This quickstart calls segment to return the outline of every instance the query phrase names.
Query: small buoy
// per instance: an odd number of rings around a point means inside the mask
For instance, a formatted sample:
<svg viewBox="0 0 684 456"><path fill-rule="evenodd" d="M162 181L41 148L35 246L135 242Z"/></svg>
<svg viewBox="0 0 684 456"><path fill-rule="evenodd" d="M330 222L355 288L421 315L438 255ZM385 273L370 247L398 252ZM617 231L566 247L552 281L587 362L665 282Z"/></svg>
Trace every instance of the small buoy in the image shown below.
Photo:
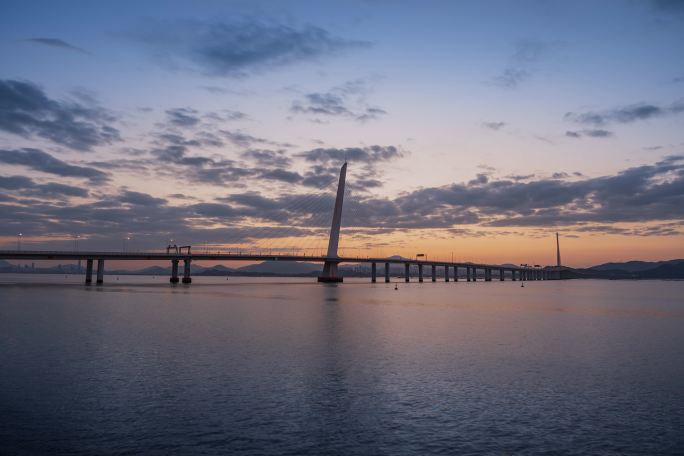
<svg viewBox="0 0 684 456"><path fill-rule="evenodd" d="M524 283L521 283L521 287L524 287Z"/></svg>
<svg viewBox="0 0 684 456"><path fill-rule="evenodd" d="M395 288L393 289L398 290L398 286L399 285L395 284Z"/></svg>

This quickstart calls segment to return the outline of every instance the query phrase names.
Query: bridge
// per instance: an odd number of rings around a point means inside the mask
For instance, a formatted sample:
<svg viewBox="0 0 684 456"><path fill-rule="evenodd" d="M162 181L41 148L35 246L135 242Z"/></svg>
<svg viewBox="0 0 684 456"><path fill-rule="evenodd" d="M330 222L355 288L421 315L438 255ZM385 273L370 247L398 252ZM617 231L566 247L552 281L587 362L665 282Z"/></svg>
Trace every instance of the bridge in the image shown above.
<svg viewBox="0 0 684 456"><path fill-rule="evenodd" d="M404 269L403 278L406 283L410 281L412 267L417 267L418 282L423 282L425 269L430 269L429 277L432 282L436 282L438 269L442 269L444 281L458 281L460 276L469 282L481 279L489 283L496 277L501 281L508 280L554 280L561 279L560 252L557 239L557 266L547 267L524 265L518 266L456 262L435 261L401 258L339 257L338 250L346 176L347 163L343 163L340 173L327 251L326 255L313 256L301 255L225 253L192 253L190 246L168 246L165 252L117 252L95 251L60 251L0 250L0 259L29 260L86 260L85 284L92 284L94 266L96 261L96 284L103 284L105 260L170 261L172 266L170 280L172 284L182 283L188 284L192 283L191 266L192 261L256 261L317 262L323 264L322 274L318 278L319 282L328 283L343 282L343 277L339 274L338 265L342 263L370 264L370 278L373 283L377 282L378 264L383 265L384 279L385 283L390 283L390 266L400 264ZM179 278L179 263L183 261L183 276ZM459 270L464 271L464 275L459 276Z"/></svg>

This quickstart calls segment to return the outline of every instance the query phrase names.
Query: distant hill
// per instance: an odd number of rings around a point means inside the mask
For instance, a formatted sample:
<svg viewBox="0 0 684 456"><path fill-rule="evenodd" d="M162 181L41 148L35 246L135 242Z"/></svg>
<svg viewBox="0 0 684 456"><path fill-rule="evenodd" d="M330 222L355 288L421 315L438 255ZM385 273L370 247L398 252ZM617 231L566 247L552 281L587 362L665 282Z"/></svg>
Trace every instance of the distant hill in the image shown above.
<svg viewBox="0 0 684 456"><path fill-rule="evenodd" d="M317 272L321 270L322 266L319 264L299 262L266 261L265 261L258 264L249 265L238 268L238 272L252 274L256 273L284 275L285 274L292 274L297 275L308 274L315 271Z"/></svg>
<svg viewBox="0 0 684 456"><path fill-rule="evenodd" d="M197 265L192 265L192 274L196 275L209 276L218 276L233 275L235 269L231 268L221 265L215 265L211 267L203 268Z"/></svg>
<svg viewBox="0 0 684 456"><path fill-rule="evenodd" d="M662 265L671 264L676 264L683 261L682 259L652 262L641 261L615 262L606 263L588 268L597 271L612 271L619 270L629 272L640 272L656 268Z"/></svg>
<svg viewBox="0 0 684 456"><path fill-rule="evenodd" d="M146 275L161 275L170 274L171 268L169 267L165 268L160 266L152 266L148 267L130 272L133 274Z"/></svg>
<svg viewBox="0 0 684 456"><path fill-rule="evenodd" d="M654 268L645 271L641 271L638 275L642 278L655 278L678 279L684 279L684 260L675 260L677 263L670 262L666 262Z"/></svg>

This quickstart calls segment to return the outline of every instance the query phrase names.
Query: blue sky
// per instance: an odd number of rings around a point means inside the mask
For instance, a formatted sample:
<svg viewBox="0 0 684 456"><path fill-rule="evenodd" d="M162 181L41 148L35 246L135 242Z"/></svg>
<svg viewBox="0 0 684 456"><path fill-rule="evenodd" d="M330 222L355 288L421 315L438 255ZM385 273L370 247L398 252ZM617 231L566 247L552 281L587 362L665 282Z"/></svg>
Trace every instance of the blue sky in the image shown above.
<svg viewBox="0 0 684 456"><path fill-rule="evenodd" d="M26 231L37 243L60 245L76 234L94 246L119 245L119 238L129 234L124 221L132 217L140 249L155 246L165 237L205 238L213 244L262 245L264 237L225 233L229 227L284 226L284 219L263 214L284 195L319 192L346 155L350 158L350 182L357 182L358 213L349 215L348 245L379 249L389 234L396 251L422 244L439 255L455 242L474 259L486 241L488 259L496 260L496 244L522 238L521 249L559 229L580 246L610 245L598 255L593 247L576 258L578 263L615 255L636 244L626 255L665 255L674 238L680 240L683 165L676 159L684 154L684 2L671 0L590 2L547 1L359 2L2 2L0 14L0 103L0 177L25 177L32 181L6 180L4 239L10 245L17 231ZM268 238L272 245L319 245L326 229L317 232L284 232L282 239ZM143 217L155 211L183 213L173 223L190 226L176 234ZM96 225L77 218L103 214L102 202L109 200L111 239L97 233ZM499 205L501 189L523 193L525 201ZM88 189L86 193L55 194L46 190L52 184ZM491 197L478 204L463 202L467 192ZM385 218L371 222L362 214L376 207ZM127 192L149 197L144 204L128 202ZM31 96L41 98L42 108L27 104ZM46 167L46 161L58 160L61 171ZM263 198L245 206L245 194ZM413 207L413 199L432 206ZM639 181L627 179L639 170Z"/></svg>

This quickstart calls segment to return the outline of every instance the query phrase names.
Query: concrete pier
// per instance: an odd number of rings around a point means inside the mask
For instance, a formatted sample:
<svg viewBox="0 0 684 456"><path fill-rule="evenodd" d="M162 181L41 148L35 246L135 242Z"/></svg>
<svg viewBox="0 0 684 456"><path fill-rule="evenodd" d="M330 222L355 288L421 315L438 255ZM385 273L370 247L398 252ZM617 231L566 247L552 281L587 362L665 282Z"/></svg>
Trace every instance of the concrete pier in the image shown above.
<svg viewBox="0 0 684 456"><path fill-rule="evenodd" d="M449 282L449 267L450 266L446 265L444 267L444 280L445 282Z"/></svg>
<svg viewBox="0 0 684 456"><path fill-rule="evenodd" d="M500 269L499 271L500 281L504 281L505 279L504 275L505 273L504 269Z"/></svg>
<svg viewBox="0 0 684 456"><path fill-rule="evenodd" d="M409 262L404 264L405 268L405 282L409 282L410 280L410 266Z"/></svg>
<svg viewBox="0 0 684 456"><path fill-rule="evenodd" d="M90 284L92 283L93 265L93 259L87 259L86 266L86 271L85 282L86 284Z"/></svg>
<svg viewBox="0 0 684 456"><path fill-rule="evenodd" d="M190 284L192 282L191 275L191 260L189 259L184 259L184 272L182 280L182 283L186 284Z"/></svg>
<svg viewBox="0 0 684 456"><path fill-rule="evenodd" d="M475 282L477 281L477 269L476 267L472 267L471 269L472 275L472 281Z"/></svg>
<svg viewBox="0 0 684 456"><path fill-rule="evenodd" d="M511 270L511 279L512 281L516 281L517 280L516 277L516 272L515 270Z"/></svg>
<svg viewBox="0 0 684 456"><path fill-rule="evenodd" d="M390 264L386 262L385 265L385 283L389 283L390 281Z"/></svg>
<svg viewBox="0 0 684 456"><path fill-rule="evenodd" d="M371 263L371 281L372 283L376 283L377 279L377 266L375 262Z"/></svg>
<svg viewBox="0 0 684 456"><path fill-rule="evenodd" d="M419 282L423 282L423 264L418 264Z"/></svg>
<svg viewBox="0 0 684 456"><path fill-rule="evenodd" d="M432 282L436 282L436 265L432 265L431 268L431 278Z"/></svg>
<svg viewBox="0 0 684 456"><path fill-rule="evenodd" d="M471 280L471 268L468 266L466 266L466 276L467 282L470 282Z"/></svg>
<svg viewBox="0 0 684 456"><path fill-rule="evenodd" d="M104 259L98 259L97 262L97 273L96 283L99 284L103 284L104 270Z"/></svg>
<svg viewBox="0 0 684 456"><path fill-rule="evenodd" d="M492 269L490 268L485 268L485 281L492 281Z"/></svg>
<svg viewBox="0 0 684 456"><path fill-rule="evenodd" d="M455 266L453 268L453 278L454 282L458 282L458 268L459 267Z"/></svg>
<svg viewBox="0 0 684 456"><path fill-rule="evenodd" d="M179 260L177 259L173 259L172 262L172 270L170 279L170 283L175 284L179 282L178 271Z"/></svg>

